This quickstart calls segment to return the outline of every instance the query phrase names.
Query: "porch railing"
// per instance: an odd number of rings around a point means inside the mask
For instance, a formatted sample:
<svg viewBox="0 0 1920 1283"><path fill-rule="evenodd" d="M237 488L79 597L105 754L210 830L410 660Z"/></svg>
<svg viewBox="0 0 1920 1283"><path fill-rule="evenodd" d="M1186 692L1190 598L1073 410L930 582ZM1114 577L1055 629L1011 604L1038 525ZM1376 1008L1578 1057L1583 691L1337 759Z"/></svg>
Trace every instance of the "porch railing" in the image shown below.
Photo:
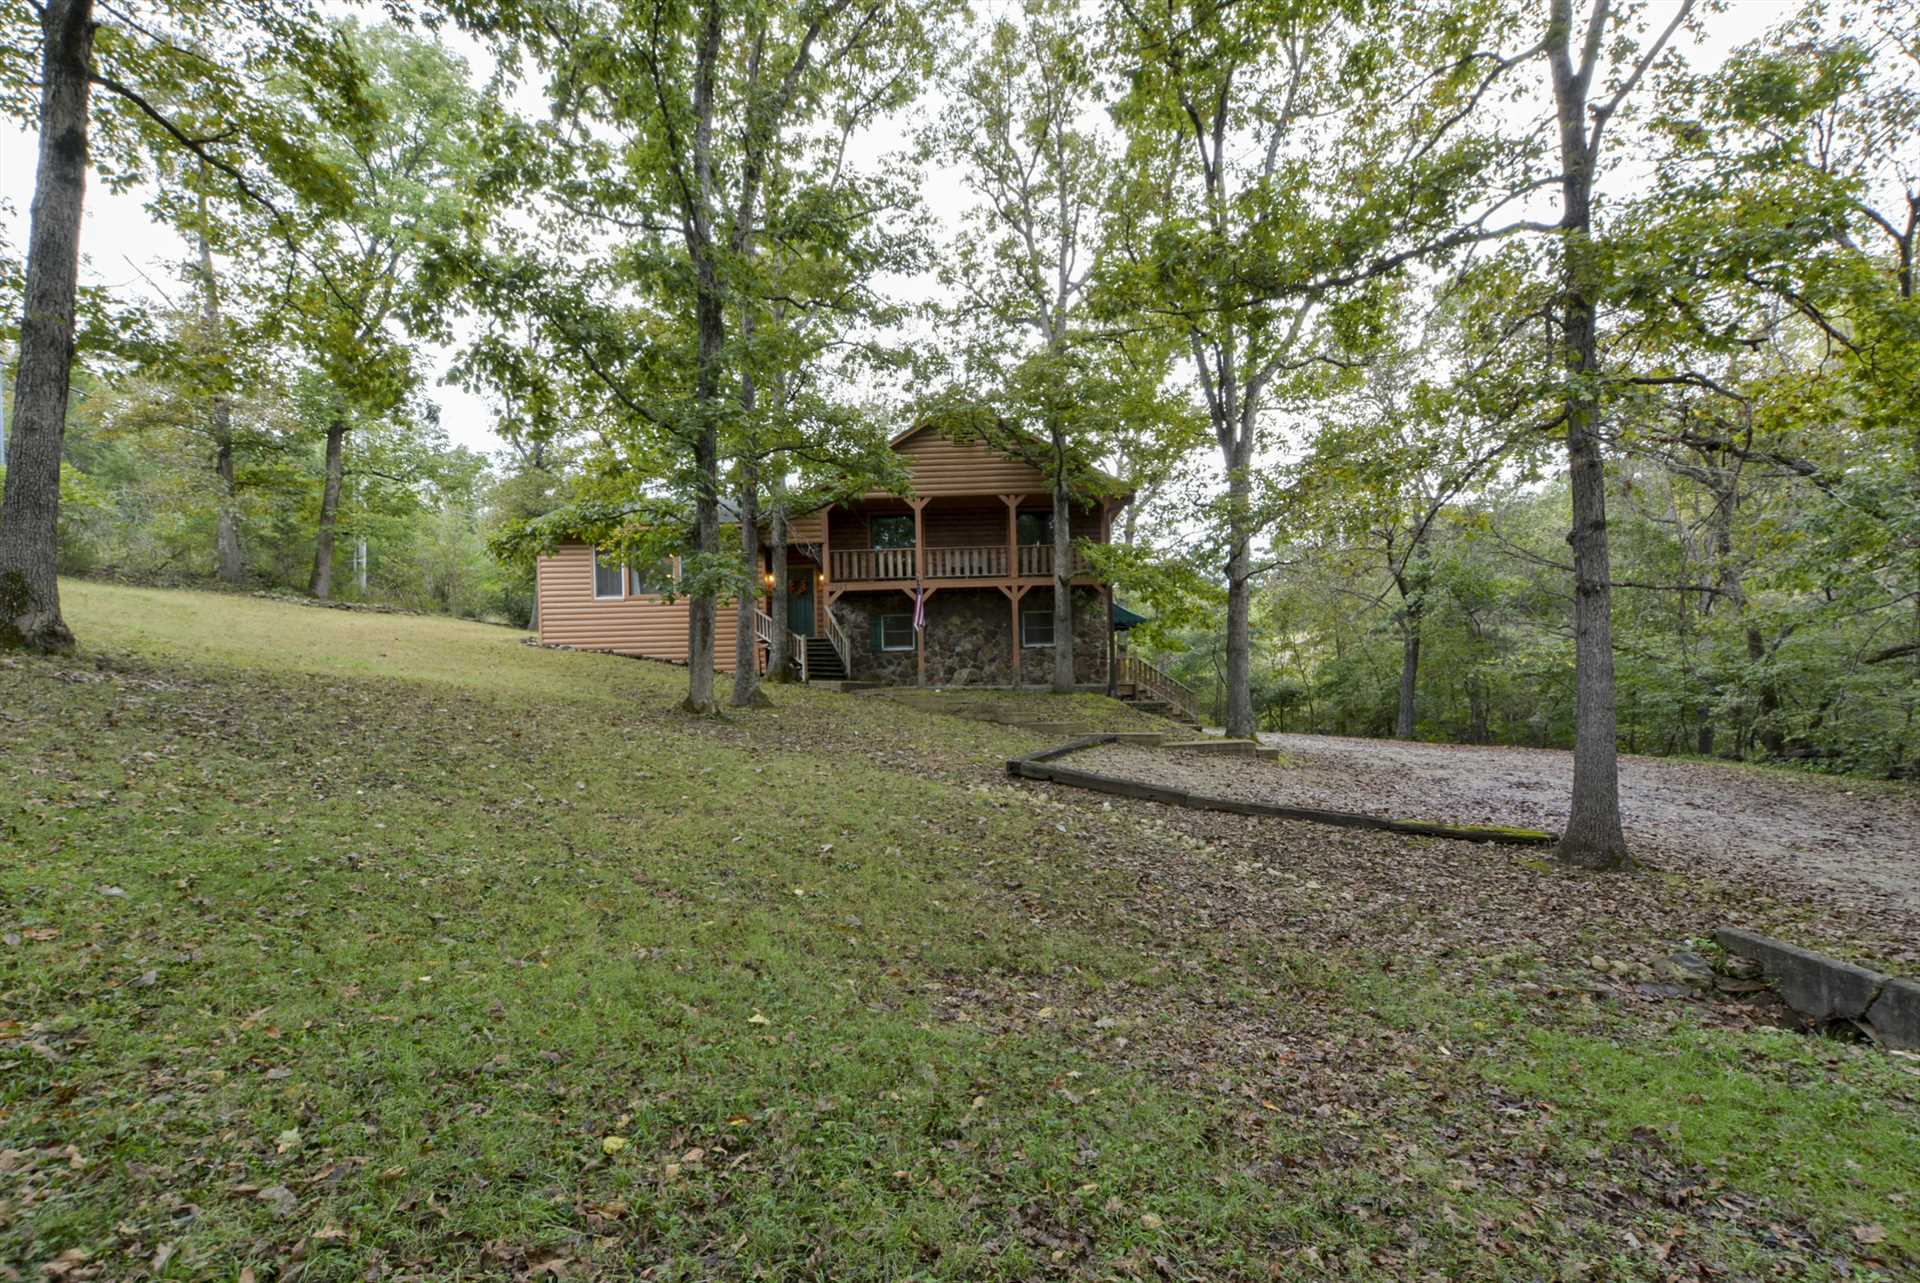
<svg viewBox="0 0 1920 1283"><path fill-rule="evenodd" d="M866 581L915 579L916 550L911 548L865 549L835 549L831 553L831 578L840 583Z"/></svg>
<svg viewBox="0 0 1920 1283"><path fill-rule="evenodd" d="M1132 685L1138 690L1143 690L1177 708L1196 721L1201 720L1199 696L1191 688L1146 661L1130 655L1120 655L1115 680L1121 685Z"/></svg>
<svg viewBox="0 0 1920 1283"><path fill-rule="evenodd" d="M1004 578L1007 574L1007 547L1000 545L930 548L926 550L926 579L961 578Z"/></svg>
<svg viewBox="0 0 1920 1283"><path fill-rule="evenodd" d="M754 612L754 635L757 647L765 647L765 671L771 671L773 647L773 620L769 614L756 608Z"/></svg>
<svg viewBox="0 0 1920 1283"><path fill-rule="evenodd" d="M1023 578L1051 578L1054 574L1054 547L1050 544L1020 545L1017 550L1018 575ZM1073 556L1074 573L1079 574L1091 569L1087 559L1076 549Z"/></svg>
<svg viewBox="0 0 1920 1283"><path fill-rule="evenodd" d="M916 574L917 555L915 549L834 549L831 554L831 576L838 583L991 578L1008 578L1009 548L1004 544L951 547L929 547L925 552L924 574ZM1014 571L1018 578L1051 578L1054 572L1054 548L1050 545L1021 545L1012 550ZM1076 551L1074 558L1074 574L1085 573L1091 568L1086 558Z"/></svg>

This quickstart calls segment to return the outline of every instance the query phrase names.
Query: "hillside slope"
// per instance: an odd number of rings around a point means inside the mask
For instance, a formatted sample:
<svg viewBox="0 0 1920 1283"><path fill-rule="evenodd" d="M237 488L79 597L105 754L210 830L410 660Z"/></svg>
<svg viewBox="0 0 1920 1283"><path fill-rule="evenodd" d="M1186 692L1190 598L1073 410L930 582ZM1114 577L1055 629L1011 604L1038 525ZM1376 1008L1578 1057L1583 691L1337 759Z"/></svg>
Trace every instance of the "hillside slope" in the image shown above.
<svg viewBox="0 0 1920 1283"><path fill-rule="evenodd" d="M514 632L448 621L74 583L63 590L85 650L74 660L0 658L0 1265L62 1278L693 1278L1536 1277L1580 1263L1591 1277L1662 1277L1681 1264L1737 1273L1897 1270L1920 1249L1906 1192L1920 1184L1916 1078L1880 1052L1752 1028L1754 1008L1663 1004L1565 979L1566 964L1669 947L1730 893L1651 878L1595 886L1504 852L1102 803L1008 784L1000 763L1043 742L1029 733L867 699L781 688L772 708L701 722L673 710L685 674L660 664L526 648Z"/></svg>

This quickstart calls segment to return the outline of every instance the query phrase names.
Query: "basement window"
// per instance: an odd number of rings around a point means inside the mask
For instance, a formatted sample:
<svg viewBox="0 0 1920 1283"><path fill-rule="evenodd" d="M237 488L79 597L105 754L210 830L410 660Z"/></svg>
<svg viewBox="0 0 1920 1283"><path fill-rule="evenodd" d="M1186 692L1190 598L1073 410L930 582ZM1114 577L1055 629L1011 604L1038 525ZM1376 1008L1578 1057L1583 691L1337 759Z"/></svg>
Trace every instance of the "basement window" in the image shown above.
<svg viewBox="0 0 1920 1283"><path fill-rule="evenodd" d="M624 596L625 567L619 559L596 552L594 570L594 595L597 600L618 600Z"/></svg>
<svg viewBox="0 0 1920 1283"><path fill-rule="evenodd" d="M909 651L914 649L914 638L911 614L903 613L878 616L874 618L873 640L875 649L879 651Z"/></svg>
<svg viewBox="0 0 1920 1283"><path fill-rule="evenodd" d="M1052 607L1041 609L1022 610L1021 615L1021 643L1024 648L1036 648L1051 647L1055 644L1054 623Z"/></svg>

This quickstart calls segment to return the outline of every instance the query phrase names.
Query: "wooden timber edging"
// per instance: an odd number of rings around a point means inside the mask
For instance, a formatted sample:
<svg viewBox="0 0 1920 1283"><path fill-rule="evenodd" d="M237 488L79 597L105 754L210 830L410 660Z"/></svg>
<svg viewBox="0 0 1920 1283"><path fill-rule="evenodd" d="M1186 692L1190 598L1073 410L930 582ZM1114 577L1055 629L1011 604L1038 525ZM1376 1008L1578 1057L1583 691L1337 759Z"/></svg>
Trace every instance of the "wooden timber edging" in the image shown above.
<svg viewBox="0 0 1920 1283"><path fill-rule="evenodd" d="M1557 835L1538 831L1494 826L1450 825L1242 800L1195 793L1168 786L1150 784L1052 764L1068 755L1119 740L1116 735L1092 735L1006 762L1008 776L1058 784L1112 795L1197 809L1466 841L1528 846L1550 845L1558 840Z"/></svg>

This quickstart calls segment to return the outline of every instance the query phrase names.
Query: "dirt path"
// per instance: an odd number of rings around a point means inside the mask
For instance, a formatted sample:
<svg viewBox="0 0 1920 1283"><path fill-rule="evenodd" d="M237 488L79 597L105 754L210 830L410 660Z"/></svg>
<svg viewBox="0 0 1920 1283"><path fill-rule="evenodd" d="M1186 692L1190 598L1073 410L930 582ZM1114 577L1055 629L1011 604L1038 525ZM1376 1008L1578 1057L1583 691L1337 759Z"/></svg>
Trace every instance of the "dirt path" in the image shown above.
<svg viewBox="0 0 1920 1283"><path fill-rule="evenodd" d="M1920 792L1888 784L1639 757L1620 759L1622 814L1630 843L1650 863L1776 885L1852 907L1920 913ZM1308 735L1261 735L1263 741L1281 747L1296 763L1284 773L1287 801L1402 817L1560 829L1566 821L1572 756L1564 751L1420 744Z"/></svg>

